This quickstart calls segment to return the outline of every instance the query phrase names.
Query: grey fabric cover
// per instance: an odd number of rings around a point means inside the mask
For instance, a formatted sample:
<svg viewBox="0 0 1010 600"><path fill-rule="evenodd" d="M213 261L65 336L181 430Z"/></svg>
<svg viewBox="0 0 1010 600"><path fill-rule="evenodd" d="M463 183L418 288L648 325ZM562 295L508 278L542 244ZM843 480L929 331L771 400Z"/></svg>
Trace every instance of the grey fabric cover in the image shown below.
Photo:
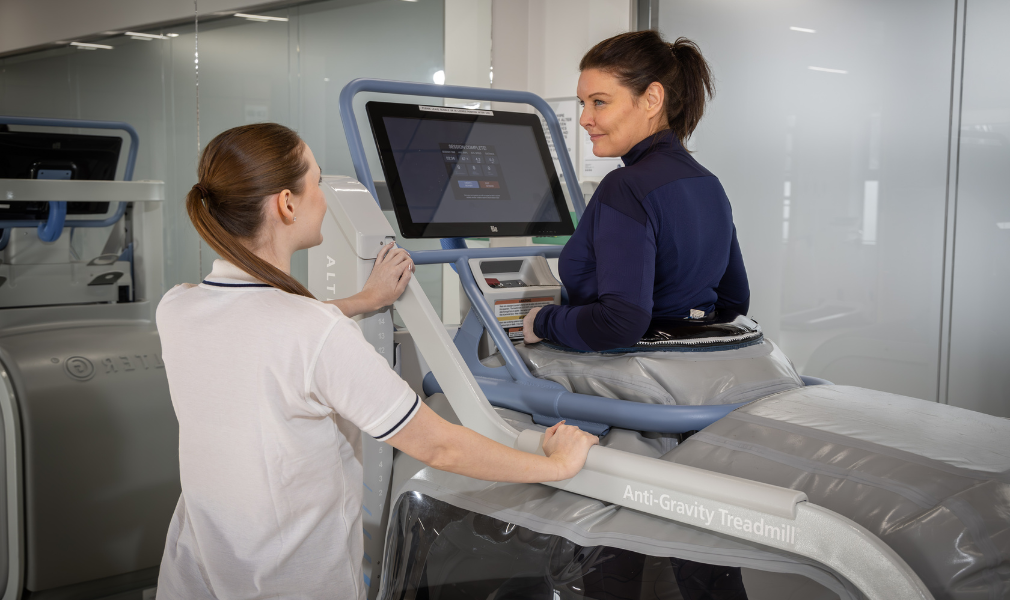
<svg viewBox="0 0 1010 600"><path fill-rule="evenodd" d="M538 344L531 345L519 344L516 348L533 375L559 383L571 392L646 403L674 405L704 405L741 403L802 386L802 381L787 356L770 340L764 339L759 343L739 349L703 351L646 351L623 354L566 352Z"/></svg>
<svg viewBox="0 0 1010 600"><path fill-rule="evenodd" d="M937 600L985 600L1010 599L1010 421L950 406L859 388L836 386L811 386L787 392L746 405L688 439L662 458L670 461L806 492L809 501L843 515L865 527L894 549L919 575Z"/></svg>

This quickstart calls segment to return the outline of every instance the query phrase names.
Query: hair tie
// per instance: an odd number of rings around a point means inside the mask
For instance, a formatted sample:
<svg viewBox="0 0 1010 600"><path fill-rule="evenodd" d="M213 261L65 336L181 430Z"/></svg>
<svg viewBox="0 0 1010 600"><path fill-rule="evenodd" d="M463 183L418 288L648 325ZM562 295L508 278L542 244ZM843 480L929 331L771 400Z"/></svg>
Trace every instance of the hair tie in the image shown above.
<svg viewBox="0 0 1010 600"><path fill-rule="evenodd" d="M206 186L199 182L193 185L193 189L197 190L200 194L202 200L210 196L210 194Z"/></svg>

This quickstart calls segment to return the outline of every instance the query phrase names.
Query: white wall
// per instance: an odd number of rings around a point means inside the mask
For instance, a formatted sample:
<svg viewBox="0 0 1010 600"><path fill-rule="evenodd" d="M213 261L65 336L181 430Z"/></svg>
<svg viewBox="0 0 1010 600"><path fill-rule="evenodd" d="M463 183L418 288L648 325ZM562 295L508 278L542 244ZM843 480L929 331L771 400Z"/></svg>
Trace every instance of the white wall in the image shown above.
<svg viewBox="0 0 1010 600"><path fill-rule="evenodd" d="M486 88L490 87L492 0L445 0L445 32L449 33L445 38L445 84Z"/></svg>
<svg viewBox="0 0 1010 600"><path fill-rule="evenodd" d="M494 88L530 91L547 98L574 96L578 78L578 63L586 51L603 39L632 29L632 0L492 0L492 63L495 73Z"/></svg>

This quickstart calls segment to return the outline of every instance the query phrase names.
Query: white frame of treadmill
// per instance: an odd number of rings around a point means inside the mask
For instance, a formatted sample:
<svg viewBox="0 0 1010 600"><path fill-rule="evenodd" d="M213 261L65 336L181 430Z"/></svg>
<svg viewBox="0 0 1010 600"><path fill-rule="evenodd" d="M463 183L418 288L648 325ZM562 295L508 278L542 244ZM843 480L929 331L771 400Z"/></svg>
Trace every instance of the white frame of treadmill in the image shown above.
<svg viewBox="0 0 1010 600"><path fill-rule="evenodd" d="M934 600L931 594L911 568L889 547L863 527L841 515L809 503L801 492L597 446L591 449L583 471L567 481L545 483L550 486L811 558L834 569L862 591L870 600ZM462 425L503 444L539 454L541 434L530 430L519 433L499 417L475 380L416 279L412 278L402 296L393 304L426 362L430 367ZM362 253L363 241L396 236L369 193L354 178L327 176L323 186L327 201L326 219L334 218L339 230L352 239L345 244L334 239L310 251L310 281L313 269L324 268L322 257L346 255L348 250L330 249L330 244L355 251L357 261L374 260L374 251ZM664 496L688 506L699 504L720 515L731 514L730 525L723 525L719 519L700 520L635 499L634 492L649 492L652 499ZM785 539L776 539L738 529L737 520L782 528ZM361 231L359 225L366 223L376 231Z"/></svg>

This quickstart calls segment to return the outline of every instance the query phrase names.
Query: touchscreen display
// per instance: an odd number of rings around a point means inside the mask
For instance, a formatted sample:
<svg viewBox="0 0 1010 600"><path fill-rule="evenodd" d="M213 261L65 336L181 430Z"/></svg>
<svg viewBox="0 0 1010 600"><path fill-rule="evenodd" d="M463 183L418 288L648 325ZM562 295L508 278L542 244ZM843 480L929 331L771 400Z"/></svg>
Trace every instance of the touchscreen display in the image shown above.
<svg viewBox="0 0 1010 600"><path fill-rule="evenodd" d="M541 158L532 127L522 125L384 116L383 120L391 153L397 169L411 219L415 223L536 222L561 222L550 181Z"/></svg>
<svg viewBox="0 0 1010 600"><path fill-rule="evenodd" d="M400 232L407 238L571 235L574 227L539 118L535 114L380 102L365 103Z"/></svg>

